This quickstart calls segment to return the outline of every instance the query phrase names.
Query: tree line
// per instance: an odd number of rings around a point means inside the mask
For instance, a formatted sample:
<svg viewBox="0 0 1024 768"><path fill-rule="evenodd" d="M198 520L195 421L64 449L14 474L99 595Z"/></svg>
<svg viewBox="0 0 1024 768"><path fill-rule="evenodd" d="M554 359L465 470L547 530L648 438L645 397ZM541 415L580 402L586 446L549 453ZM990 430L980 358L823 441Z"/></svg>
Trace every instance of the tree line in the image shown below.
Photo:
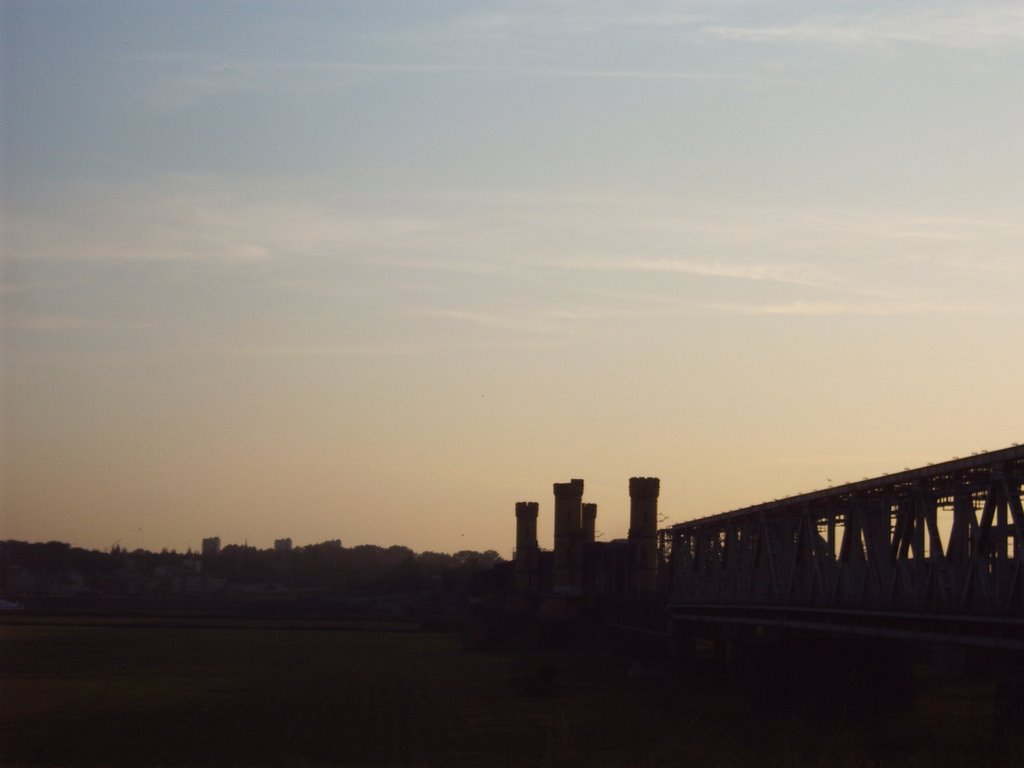
<svg viewBox="0 0 1024 768"><path fill-rule="evenodd" d="M0 590L5 592L17 574L25 572L44 574L77 574L92 589L102 591L102 586L127 573L142 580L150 580L163 573L180 569L201 572L206 578L219 579L226 585L259 585L307 590L354 593L410 592L438 586L458 588L468 583L474 575L504 561L497 552L464 550L451 554L427 551L418 553L405 546L383 547L367 544L346 548L336 541L297 547L286 550L262 549L245 545L227 545L215 554L202 555L190 550L183 553L165 549L155 553L142 549L128 550L115 544L109 551L88 550L62 542L33 543L8 540L0 542Z"/></svg>

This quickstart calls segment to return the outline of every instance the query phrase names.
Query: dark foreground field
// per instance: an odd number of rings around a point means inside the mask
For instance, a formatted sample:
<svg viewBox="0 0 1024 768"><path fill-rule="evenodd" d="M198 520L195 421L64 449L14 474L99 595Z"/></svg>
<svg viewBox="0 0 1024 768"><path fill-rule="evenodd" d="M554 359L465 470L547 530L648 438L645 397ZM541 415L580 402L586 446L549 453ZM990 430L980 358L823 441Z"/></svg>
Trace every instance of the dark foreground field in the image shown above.
<svg viewBox="0 0 1024 768"><path fill-rule="evenodd" d="M596 654L519 649L499 652L467 651L458 634L300 629L22 625L0 627L0 757L5 765L110 765L195 766L229 765L340 766L526 766L959 765L1014 764L1015 757L992 750L990 706L984 688L932 689L910 710L897 716L820 718L812 710L774 711L754 704L733 687L717 685L714 674L682 680L629 668L627 663Z"/></svg>

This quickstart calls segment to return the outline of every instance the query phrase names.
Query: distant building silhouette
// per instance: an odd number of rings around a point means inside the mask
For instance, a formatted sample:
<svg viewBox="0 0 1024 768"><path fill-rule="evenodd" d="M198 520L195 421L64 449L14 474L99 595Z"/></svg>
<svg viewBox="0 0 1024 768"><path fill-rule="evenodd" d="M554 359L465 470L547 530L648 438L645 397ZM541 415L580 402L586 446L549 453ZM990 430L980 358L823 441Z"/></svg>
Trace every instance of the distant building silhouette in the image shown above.
<svg viewBox="0 0 1024 768"><path fill-rule="evenodd" d="M274 550L280 552L287 552L292 550L292 542L291 538L283 538L274 540Z"/></svg>
<svg viewBox="0 0 1024 768"><path fill-rule="evenodd" d="M204 558L216 557L220 553L221 547L221 541L219 537L210 537L202 539L202 554Z"/></svg>

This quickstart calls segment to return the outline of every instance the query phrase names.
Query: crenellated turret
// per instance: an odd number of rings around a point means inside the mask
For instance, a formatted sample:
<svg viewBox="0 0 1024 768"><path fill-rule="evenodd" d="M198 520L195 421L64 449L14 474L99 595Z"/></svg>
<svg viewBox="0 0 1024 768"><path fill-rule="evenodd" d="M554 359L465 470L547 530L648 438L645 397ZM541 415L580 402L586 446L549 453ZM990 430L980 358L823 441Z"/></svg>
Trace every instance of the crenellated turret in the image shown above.
<svg viewBox="0 0 1024 768"><path fill-rule="evenodd" d="M516 546L514 554L514 577L515 591L520 594L530 594L538 591L539 561L539 550L537 538L537 521L539 506L537 502L522 501L515 504L516 522Z"/></svg>
<svg viewBox="0 0 1024 768"><path fill-rule="evenodd" d="M595 539L597 508L597 504L593 503L584 503L582 506L582 542L585 544L593 543Z"/></svg>
<svg viewBox="0 0 1024 768"><path fill-rule="evenodd" d="M629 581L630 593L643 594L654 592L657 584L657 504L660 488L660 480L656 478L634 477L629 480L630 503L630 526L628 535L629 553Z"/></svg>
<svg viewBox="0 0 1024 768"><path fill-rule="evenodd" d="M582 499L585 482L581 479L574 479L567 483L555 483L553 487L555 499L553 589L557 594L579 594L582 590L583 573L582 550L583 535L582 518Z"/></svg>

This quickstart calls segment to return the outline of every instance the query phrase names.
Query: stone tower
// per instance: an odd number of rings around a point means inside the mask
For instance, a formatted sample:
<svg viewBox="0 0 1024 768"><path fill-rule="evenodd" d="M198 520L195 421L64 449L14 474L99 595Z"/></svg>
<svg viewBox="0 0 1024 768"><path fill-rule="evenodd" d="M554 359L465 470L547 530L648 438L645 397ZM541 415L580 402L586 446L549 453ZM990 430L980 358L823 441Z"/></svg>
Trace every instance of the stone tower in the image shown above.
<svg viewBox="0 0 1024 768"><path fill-rule="evenodd" d="M584 503L582 506L582 540L584 545L595 542L595 536L597 509L597 504L591 503Z"/></svg>
<svg viewBox="0 0 1024 768"><path fill-rule="evenodd" d="M516 544L514 556L514 591L519 594L528 594L537 593L539 586L539 549L537 539L537 521L539 506L537 502L522 501L515 504L516 522Z"/></svg>
<svg viewBox="0 0 1024 768"><path fill-rule="evenodd" d="M628 534L629 568L629 578L630 592L634 594L647 594L656 591L657 575L657 504L660 488L659 478L634 477L629 480L630 503L630 526Z"/></svg>
<svg viewBox="0 0 1024 768"><path fill-rule="evenodd" d="M553 487L555 499L553 589L555 593L566 595L577 595L582 593L583 571L582 543L583 539L582 516L582 500L584 485L583 479L574 479L567 483L555 483Z"/></svg>

